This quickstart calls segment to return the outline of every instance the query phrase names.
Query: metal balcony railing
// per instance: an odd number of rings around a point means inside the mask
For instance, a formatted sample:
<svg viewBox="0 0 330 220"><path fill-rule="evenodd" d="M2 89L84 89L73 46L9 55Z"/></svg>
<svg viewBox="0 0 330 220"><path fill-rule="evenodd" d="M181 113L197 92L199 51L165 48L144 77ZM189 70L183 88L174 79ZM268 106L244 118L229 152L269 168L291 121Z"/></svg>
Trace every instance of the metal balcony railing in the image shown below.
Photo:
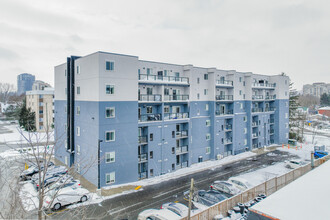
<svg viewBox="0 0 330 220"><path fill-rule="evenodd" d="M258 136L258 134L256 133L252 133L252 138L257 138Z"/></svg>
<svg viewBox="0 0 330 220"><path fill-rule="evenodd" d="M277 109L273 107L266 107L265 110L265 112L274 111Z"/></svg>
<svg viewBox="0 0 330 220"><path fill-rule="evenodd" d="M215 114L218 115L232 115L233 114L233 110L228 110L224 112L219 110L216 110Z"/></svg>
<svg viewBox="0 0 330 220"><path fill-rule="evenodd" d="M253 95L252 98L252 100L263 100L263 95Z"/></svg>
<svg viewBox="0 0 330 220"><path fill-rule="evenodd" d="M172 82L189 83L189 79L188 77L184 77L166 76L153 75L143 74L139 74L139 80L144 81L155 81Z"/></svg>
<svg viewBox="0 0 330 220"><path fill-rule="evenodd" d="M257 122L252 122L252 127L257 127Z"/></svg>
<svg viewBox="0 0 330 220"><path fill-rule="evenodd" d="M156 94L154 95L140 94L138 98L138 101L155 101L159 102L163 100L162 99L161 95Z"/></svg>
<svg viewBox="0 0 330 220"><path fill-rule="evenodd" d="M273 83L253 83L253 87L260 87L275 88L276 86L276 84L275 83L271 84Z"/></svg>
<svg viewBox="0 0 330 220"><path fill-rule="evenodd" d="M188 130L183 130L181 131L176 131L176 137L188 137Z"/></svg>
<svg viewBox="0 0 330 220"><path fill-rule="evenodd" d="M139 118L139 122L143 122L154 121L161 121L162 119L162 115L160 114L143 114L145 115L140 115Z"/></svg>
<svg viewBox="0 0 330 220"><path fill-rule="evenodd" d="M143 179L147 178L147 172L145 171L146 172L142 172L138 173L138 176L140 180Z"/></svg>
<svg viewBox="0 0 330 220"><path fill-rule="evenodd" d="M231 124L227 124L225 127L226 132L227 131L231 131L232 129L232 125Z"/></svg>
<svg viewBox="0 0 330 220"><path fill-rule="evenodd" d="M147 144L147 136L139 136L138 138L139 144Z"/></svg>
<svg viewBox="0 0 330 220"><path fill-rule="evenodd" d="M216 83L218 85L234 86L233 85L233 81L227 80L217 80Z"/></svg>
<svg viewBox="0 0 330 220"><path fill-rule="evenodd" d="M274 133L274 129L270 129L270 135L273 135Z"/></svg>
<svg viewBox="0 0 330 220"><path fill-rule="evenodd" d="M216 100L230 101L233 100L233 95L216 95L215 99L216 97Z"/></svg>
<svg viewBox="0 0 330 220"><path fill-rule="evenodd" d="M189 113L187 112L185 113L165 113L164 116L164 120L169 120L184 119L188 119L189 117Z"/></svg>
<svg viewBox="0 0 330 220"><path fill-rule="evenodd" d="M252 147L253 148L257 148L259 146L257 144L253 144Z"/></svg>
<svg viewBox="0 0 330 220"><path fill-rule="evenodd" d="M232 144L232 137L228 138L225 138L224 143L225 145L230 144Z"/></svg>
<svg viewBox="0 0 330 220"><path fill-rule="evenodd" d="M188 167L188 161L184 161L186 162L178 163L176 165L176 169L178 169Z"/></svg>
<svg viewBox="0 0 330 220"><path fill-rule="evenodd" d="M270 124L274 124L275 120L274 119L270 119Z"/></svg>
<svg viewBox="0 0 330 220"><path fill-rule="evenodd" d="M188 101L189 99L189 95L164 95L164 101Z"/></svg>
<svg viewBox="0 0 330 220"><path fill-rule="evenodd" d="M252 108L252 113L263 112L263 109L261 108Z"/></svg>
<svg viewBox="0 0 330 220"><path fill-rule="evenodd" d="M141 162L146 162L148 159L148 155L146 154L142 154L138 155L138 161Z"/></svg>
<svg viewBox="0 0 330 220"><path fill-rule="evenodd" d="M276 95L267 95L269 96L266 95L265 99L268 100L275 100L276 99Z"/></svg>
<svg viewBox="0 0 330 220"><path fill-rule="evenodd" d="M179 146L181 147L176 147L176 154L187 153L188 151L188 146Z"/></svg>

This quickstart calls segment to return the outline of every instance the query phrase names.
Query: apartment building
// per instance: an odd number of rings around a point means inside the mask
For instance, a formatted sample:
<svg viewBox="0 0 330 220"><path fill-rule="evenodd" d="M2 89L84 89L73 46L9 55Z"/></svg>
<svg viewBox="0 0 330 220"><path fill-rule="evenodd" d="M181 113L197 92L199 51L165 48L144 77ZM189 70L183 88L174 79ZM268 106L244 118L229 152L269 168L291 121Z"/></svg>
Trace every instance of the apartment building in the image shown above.
<svg viewBox="0 0 330 220"><path fill-rule="evenodd" d="M320 83L316 83L303 85L303 95L311 95L319 97L321 97L321 96L323 93L330 94L330 84L319 82Z"/></svg>
<svg viewBox="0 0 330 220"><path fill-rule="evenodd" d="M54 89L52 88L45 88L42 90L37 90L27 91L26 94L26 106L27 108L31 108L32 112L35 112L35 114L36 130L39 132L51 131L53 130L54 122Z"/></svg>
<svg viewBox="0 0 330 220"><path fill-rule="evenodd" d="M139 57L103 52L97 52L83 57L68 57L67 62L55 67L55 116L56 158L69 166L75 165L78 171L86 177L93 184L102 186L125 183L168 173L203 161L220 159L227 156L272 144L286 143L288 138L289 77L278 75L271 76L207 68L196 67L192 65L179 65L139 60ZM101 160L98 170L98 155Z"/></svg>

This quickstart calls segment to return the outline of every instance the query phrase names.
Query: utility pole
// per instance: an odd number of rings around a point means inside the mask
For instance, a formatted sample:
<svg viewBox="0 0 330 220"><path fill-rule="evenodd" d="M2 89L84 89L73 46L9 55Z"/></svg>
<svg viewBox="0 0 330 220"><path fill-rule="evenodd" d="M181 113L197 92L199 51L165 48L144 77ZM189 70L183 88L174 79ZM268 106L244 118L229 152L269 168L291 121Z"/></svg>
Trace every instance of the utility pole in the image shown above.
<svg viewBox="0 0 330 220"><path fill-rule="evenodd" d="M190 220L191 209L192 203L193 189L194 184L194 180L195 179L191 178L191 183L189 197L189 203L188 216L188 220Z"/></svg>

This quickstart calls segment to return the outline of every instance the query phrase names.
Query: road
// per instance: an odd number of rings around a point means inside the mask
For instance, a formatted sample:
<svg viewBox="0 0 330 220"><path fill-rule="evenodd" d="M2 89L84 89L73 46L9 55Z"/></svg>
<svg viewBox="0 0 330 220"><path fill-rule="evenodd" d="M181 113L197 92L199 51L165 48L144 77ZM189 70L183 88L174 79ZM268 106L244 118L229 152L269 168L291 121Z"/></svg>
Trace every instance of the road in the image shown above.
<svg viewBox="0 0 330 220"><path fill-rule="evenodd" d="M139 213L145 209L154 208L159 208L164 203L178 201L183 203L187 203L183 198L183 193L189 189L190 183L190 179L194 177L195 183L195 187L198 189L208 189L211 183L217 180L226 180L232 176L251 171L296 157L286 152L276 150L272 152L278 155L276 156L270 156L265 153L257 156L257 160L245 159L228 164L222 166L214 169L210 169L199 172L175 179L172 179L165 182L144 187L142 191L140 191L120 196L107 200L106 200L99 204L91 204L84 207L84 209L79 208L63 210L57 213L53 213L48 217L55 219L79 219L83 218L104 219L136 219Z"/></svg>

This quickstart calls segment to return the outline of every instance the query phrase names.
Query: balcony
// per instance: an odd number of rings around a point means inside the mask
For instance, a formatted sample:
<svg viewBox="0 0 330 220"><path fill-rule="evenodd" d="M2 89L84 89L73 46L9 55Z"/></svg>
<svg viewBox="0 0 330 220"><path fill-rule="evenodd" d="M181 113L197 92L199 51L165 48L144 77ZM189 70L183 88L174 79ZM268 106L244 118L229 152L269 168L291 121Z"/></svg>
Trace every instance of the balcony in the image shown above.
<svg viewBox="0 0 330 220"><path fill-rule="evenodd" d="M261 108L252 108L252 113L256 113L263 112L263 109Z"/></svg>
<svg viewBox="0 0 330 220"><path fill-rule="evenodd" d="M232 87L233 85L233 81L227 80L217 80L216 82L216 86L220 86L229 87L227 86Z"/></svg>
<svg viewBox="0 0 330 220"><path fill-rule="evenodd" d="M232 101L233 99L233 95L216 95L216 100L225 101Z"/></svg>
<svg viewBox="0 0 330 220"><path fill-rule="evenodd" d="M140 115L138 120L140 121L138 122L146 122L161 121L162 119L162 115L160 114L143 114L145 115Z"/></svg>
<svg viewBox="0 0 330 220"><path fill-rule="evenodd" d="M141 163L147 162L148 158L148 155L146 154L142 154L138 155L138 162Z"/></svg>
<svg viewBox="0 0 330 220"><path fill-rule="evenodd" d="M265 110L265 112L275 111L277 109L273 107L266 107Z"/></svg>
<svg viewBox="0 0 330 220"><path fill-rule="evenodd" d="M225 138L224 143L224 145L232 144L232 137L228 138Z"/></svg>
<svg viewBox="0 0 330 220"><path fill-rule="evenodd" d="M252 87L264 88L268 88L273 89L277 86L276 85L275 83L271 84L273 83L256 83L256 82L252 84Z"/></svg>
<svg viewBox="0 0 330 220"><path fill-rule="evenodd" d="M188 101L189 99L189 95L165 95L164 97L164 101Z"/></svg>
<svg viewBox="0 0 330 220"><path fill-rule="evenodd" d="M176 154L181 154L188 153L188 146L179 146L181 147L176 147Z"/></svg>
<svg viewBox="0 0 330 220"><path fill-rule="evenodd" d="M232 125L231 124L227 124L226 126L225 124L225 131L227 132L228 131L232 131Z"/></svg>
<svg viewBox="0 0 330 220"><path fill-rule="evenodd" d="M138 139L140 145L144 145L147 144L147 136L139 136Z"/></svg>
<svg viewBox="0 0 330 220"><path fill-rule="evenodd" d="M256 133L252 133L252 138L258 138L258 134Z"/></svg>
<svg viewBox="0 0 330 220"><path fill-rule="evenodd" d="M233 115L233 110L229 110L222 112L224 111L216 110L215 114L218 116Z"/></svg>
<svg viewBox="0 0 330 220"><path fill-rule="evenodd" d="M274 119L270 119L270 124L274 124L275 120Z"/></svg>
<svg viewBox="0 0 330 220"><path fill-rule="evenodd" d="M253 95L252 98L252 100L263 100L263 98L264 100L263 95Z"/></svg>
<svg viewBox="0 0 330 220"><path fill-rule="evenodd" d="M276 99L276 95L267 95L269 96L266 95L265 99L268 100L275 100Z"/></svg>
<svg viewBox="0 0 330 220"><path fill-rule="evenodd" d="M257 144L253 144L252 147L253 148L258 148L258 145Z"/></svg>
<svg viewBox="0 0 330 220"><path fill-rule="evenodd" d="M188 167L188 161L184 161L186 162L178 163L176 165L176 169L178 169Z"/></svg>
<svg viewBox="0 0 330 220"><path fill-rule="evenodd" d="M257 127L258 126L257 122L252 122L252 127Z"/></svg>
<svg viewBox="0 0 330 220"><path fill-rule="evenodd" d="M156 95L156 94L154 95L140 94L138 98L138 101L143 102L161 102L162 100L162 99L161 95Z"/></svg>
<svg viewBox="0 0 330 220"><path fill-rule="evenodd" d="M142 172L138 173L138 176L139 180L147 178L147 172L145 171L146 172Z"/></svg>
<svg viewBox="0 0 330 220"><path fill-rule="evenodd" d="M176 131L176 138L187 138L188 136L188 131L187 130L183 130L181 131Z"/></svg>
<svg viewBox="0 0 330 220"><path fill-rule="evenodd" d="M186 113L165 113L164 116L164 120L174 120L183 119L187 119L189 118L189 114L188 112Z"/></svg>
<svg viewBox="0 0 330 220"><path fill-rule="evenodd" d="M150 75L146 74L139 74L139 81L149 82L152 83L156 82L157 83L174 83L187 84L189 83L189 79L188 77L184 77L166 76Z"/></svg>
<svg viewBox="0 0 330 220"><path fill-rule="evenodd" d="M270 135L274 135L274 129L270 129Z"/></svg>

